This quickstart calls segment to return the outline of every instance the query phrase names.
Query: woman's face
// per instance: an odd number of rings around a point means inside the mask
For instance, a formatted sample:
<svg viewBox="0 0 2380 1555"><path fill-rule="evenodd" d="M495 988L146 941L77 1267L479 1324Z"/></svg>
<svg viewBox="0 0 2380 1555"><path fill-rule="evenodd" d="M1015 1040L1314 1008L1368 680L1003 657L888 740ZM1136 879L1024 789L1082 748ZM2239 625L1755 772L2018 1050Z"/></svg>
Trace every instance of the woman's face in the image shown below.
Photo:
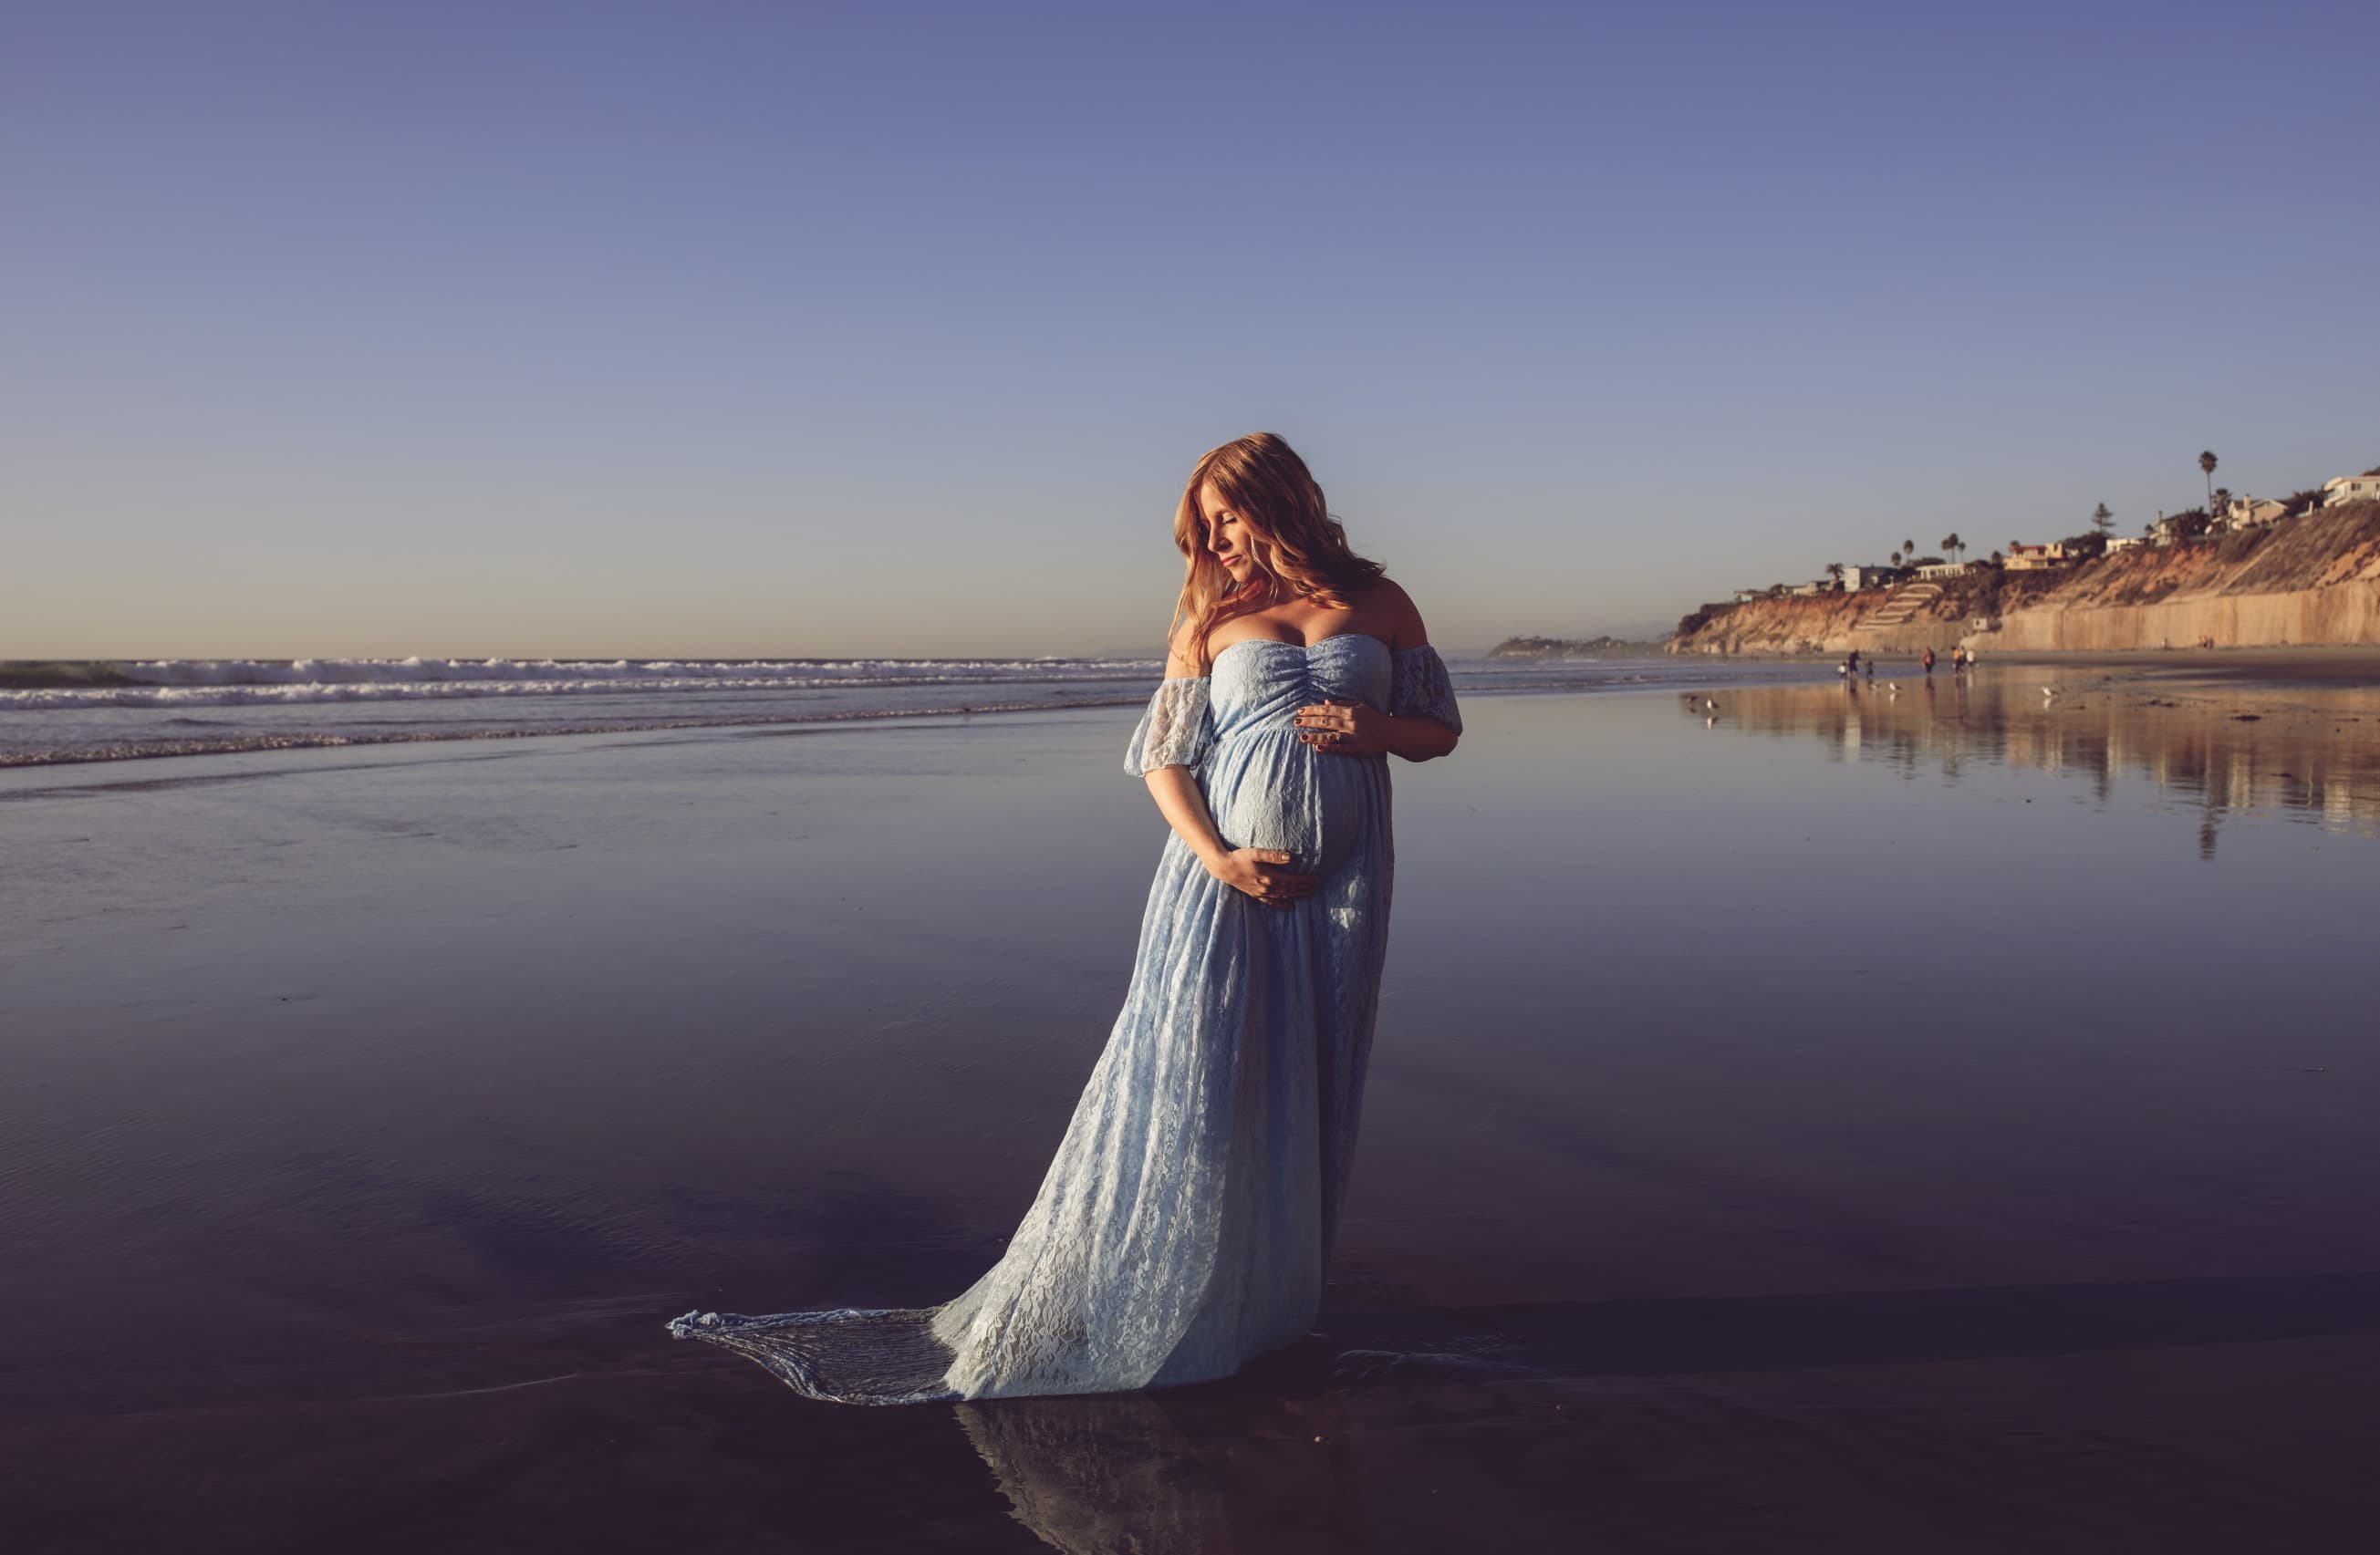
<svg viewBox="0 0 2380 1555"><path fill-rule="evenodd" d="M1246 580L1255 564L1249 550L1250 534L1246 524L1211 483L1201 485L1198 500L1205 528L1205 543L1234 582Z"/></svg>

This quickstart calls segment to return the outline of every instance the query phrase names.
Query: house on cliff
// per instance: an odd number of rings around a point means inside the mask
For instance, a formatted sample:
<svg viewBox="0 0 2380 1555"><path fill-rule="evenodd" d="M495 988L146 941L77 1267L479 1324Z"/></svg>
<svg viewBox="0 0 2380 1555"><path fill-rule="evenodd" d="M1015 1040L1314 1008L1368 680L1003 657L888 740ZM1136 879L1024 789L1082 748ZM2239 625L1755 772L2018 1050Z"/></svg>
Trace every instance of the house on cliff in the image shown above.
<svg viewBox="0 0 2380 1555"><path fill-rule="evenodd" d="M2233 497L2225 506L2223 520L2234 530L2267 526L2280 520L2287 511L2286 504L2274 498Z"/></svg>
<svg viewBox="0 0 2380 1555"><path fill-rule="evenodd" d="M2341 477L2325 481L2323 488L2325 494L2324 506L2328 507L2353 502L2380 500L2380 468L2360 476Z"/></svg>
<svg viewBox="0 0 2380 1555"><path fill-rule="evenodd" d="M2011 541L2004 565L2008 571L2046 570L2064 566L2070 558L2063 541L2032 545Z"/></svg>
<svg viewBox="0 0 2380 1555"><path fill-rule="evenodd" d="M1845 568L1842 574L1845 591L1890 587L1907 577L1907 569L1876 565L1852 565Z"/></svg>

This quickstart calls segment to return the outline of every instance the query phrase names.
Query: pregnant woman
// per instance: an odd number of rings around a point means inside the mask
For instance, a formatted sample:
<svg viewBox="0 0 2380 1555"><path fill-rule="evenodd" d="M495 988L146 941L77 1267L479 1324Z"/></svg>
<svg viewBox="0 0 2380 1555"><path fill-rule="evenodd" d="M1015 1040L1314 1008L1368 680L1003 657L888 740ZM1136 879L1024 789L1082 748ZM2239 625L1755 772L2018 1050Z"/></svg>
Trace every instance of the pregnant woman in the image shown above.
<svg viewBox="0 0 2380 1555"><path fill-rule="evenodd" d="M1278 436L1257 433L1212 449L1191 472L1173 527L1187 566L1166 670L1126 753L1172 829L1149 895L1127 999L1038 1193L1000 1262L966 1293L935 1309L820 1311L759 1317L688 1313L670 1328L747 1355L810 1397L861 1403L1129 1391L1218 1379L1304 1337L1317 1315L1354 1139L1386 942L1392 866L1388 755L1424 760L1452 751L1462 725L1445 669L1406 593L1351 549L1302 459Z"/></svg>

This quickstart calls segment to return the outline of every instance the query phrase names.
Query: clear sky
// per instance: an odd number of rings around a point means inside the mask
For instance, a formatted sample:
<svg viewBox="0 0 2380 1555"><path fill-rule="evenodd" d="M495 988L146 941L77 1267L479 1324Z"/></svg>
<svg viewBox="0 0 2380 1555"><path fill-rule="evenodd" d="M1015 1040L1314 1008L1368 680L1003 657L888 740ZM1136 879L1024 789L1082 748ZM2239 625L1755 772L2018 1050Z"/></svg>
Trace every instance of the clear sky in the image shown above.
<svg viewBox="0 0 2380 1555"><path fill-rule="evenodd" d="M2126 529L2202 497L2201 447L2233 490L2277 493L2380 463L2379 6L2288 5L1000 5L15 0L0 28L0 656L1080 652L1154 644L1179 579L1169 516L1195 456L1245 431L1278 430L1304 451L1356 542L1410 587L1443 644L1666 624L1700 600L1959 531L1979 549L2076 531L2103 500Z"/></svg>

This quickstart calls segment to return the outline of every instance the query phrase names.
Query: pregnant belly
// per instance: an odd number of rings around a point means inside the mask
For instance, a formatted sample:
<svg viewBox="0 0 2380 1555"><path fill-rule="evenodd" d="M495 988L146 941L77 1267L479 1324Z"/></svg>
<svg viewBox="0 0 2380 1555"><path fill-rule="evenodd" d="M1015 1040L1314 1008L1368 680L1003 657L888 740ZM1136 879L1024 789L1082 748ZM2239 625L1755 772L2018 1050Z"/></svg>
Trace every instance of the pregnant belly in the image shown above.
<svg viewBox="0 0 2380 1555"><path fill-rule="evenodd" d="M1281 850L1292 854L1292 870L1330 875L1384 819L1387 786L1386 762L1382 759L1326 756L1297 740L1295 729L1254 731L1221 747L1208 775L1208 801L1220 833L1230 846Z"/></svg>

